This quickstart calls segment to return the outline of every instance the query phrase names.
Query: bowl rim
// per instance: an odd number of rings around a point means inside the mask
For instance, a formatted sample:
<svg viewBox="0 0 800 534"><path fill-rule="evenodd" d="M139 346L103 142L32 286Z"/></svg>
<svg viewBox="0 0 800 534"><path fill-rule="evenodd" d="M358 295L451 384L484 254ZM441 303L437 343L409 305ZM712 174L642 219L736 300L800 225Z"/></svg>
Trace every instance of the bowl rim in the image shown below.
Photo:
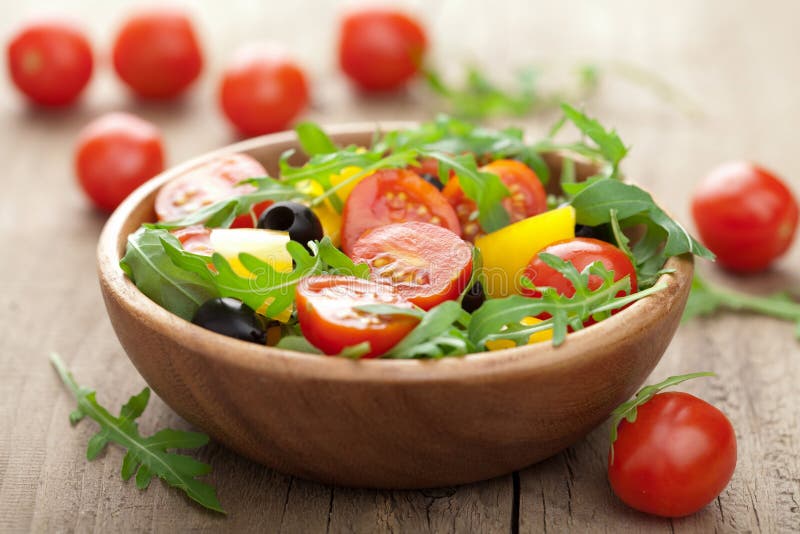
<svg viewBox="0 0 800 534"><path fill-rule="evenodd" d="M267 145L296 142L294 131L285 131L240 141L206 153L169 168L146 182L129 195L113 213L104 226L97 245L97 268L101 286L107 298L112 298L127 314L144 322L151 329L168 338L174 338L192 352L205 355L220 364L236 366L257 373L268 371L316 380L359 382L367 380L379 380L395 382L436 382L453 379L483 381L492 376L501 376L523 372L543 372L590 363L594 352L590 348L600 340L602 345L614 345L646 329L663 317L670 308L680 302L683 293L688 291L693 272L693 260L690 255L670 257L664 267L674 272L662 274L659 280L668 284L665 289L639 301L595 325L569 334L562 346L554 347L548 342L494 351L437 359L353 359L324 356L259 345L222 335L192 324L157 304L138 289L119 266L119 249L120 235L127 221L147 197L169 180L217 156L261 148ZM376 131L409 127L419 123L411 121L375 121L322 126L331 137L371 134Z"/></svg>

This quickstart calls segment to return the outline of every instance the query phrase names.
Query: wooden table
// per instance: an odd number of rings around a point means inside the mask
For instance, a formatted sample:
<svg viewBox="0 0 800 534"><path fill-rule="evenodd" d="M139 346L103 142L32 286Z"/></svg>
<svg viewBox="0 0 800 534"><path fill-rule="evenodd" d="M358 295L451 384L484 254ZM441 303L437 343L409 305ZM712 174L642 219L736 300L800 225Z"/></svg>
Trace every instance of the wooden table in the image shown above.
<svg viewBox="0 0 800 534"><path fill-rule="evenodd" d="M517 473L468 486L422 491L374 491L333 488L285 476L254 464L213 443L199 454L214 467L210 476L229 515L225 517L206 512L158 481L143 493L119 478L122 452L113 446L97 461L86 462L85 445L96 426L89 421L70 429L67 416L74 404L46 360L49 351L60 351L81 383L98 388L100 400L115 409L144 384L114 337L100 298L94 268L94 246L105 217L91 209L74 183L71 160L76 131L91 118L109 110L128 109L163 127L171 164L233 140L215 105L215 82L223 62L237 44L266 37L286 44L307 67L314 82L314 107L307 117L324 122L429 117L436 103L421 89L390 98L363 99L351 92L336 70L330 51L337 8L332 1L274 2L194 2L209 60L201 85L177 105L142 104L128 98L103 59L82 106L56 114L27 109L6 81L0 85L0 159L3 163L0 221L0 468L0 531L323 531L486 532L595 531L790 531L800 529L800 432L798 421L800 347L789 324L749 315L724 315L682 326L652 378L709 369L720 376L688 384L683 388L715 404L729 416L737 431L740 461L731 484L714 503L692 517L673 521L646 516L625 507L613 496L605 477L608 425L604 425L561 454ZM731 158L752 158L777 170L800 192L800 153L796 142L800 113L797 22L800 2L679 1L669 2L461 2L453 1L415 2L424 15L435 43L434 60L449 72L465 61L477 61L498 73L534 62L569 65L581 60L630 62L650 68L700 103L704 116L691 118L616 77L607 77L587 108L620 131L633 150L625 165L626 173L651 189L676 216L688 223L688 195L694 183L715 164ZM126 11L118 3L85 0L65 4L89 29L105 58L112 29ZM702 265L715 278L750 291L799 290L800 245L771 272L752 279L725 277ZM188 426L156 398L141 419L144 433L165 425ZM13 25L40 8L9 1L0 8L0 34L5 42ZM525 120L532 132L543 132L553 116Z"/></svg>

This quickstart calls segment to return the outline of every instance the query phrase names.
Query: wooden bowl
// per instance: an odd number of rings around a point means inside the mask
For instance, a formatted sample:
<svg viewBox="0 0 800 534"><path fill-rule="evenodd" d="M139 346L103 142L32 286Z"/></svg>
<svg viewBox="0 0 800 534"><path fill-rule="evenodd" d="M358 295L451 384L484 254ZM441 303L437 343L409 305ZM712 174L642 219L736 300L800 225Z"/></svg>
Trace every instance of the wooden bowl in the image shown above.
<svg viewBox="0 0 800 534"><path fill-rule="evenodd" d="M193 325L157 305L137 289L118 266L128 236L144 222L154 220L153 202L156 192L165 182L219 154L243 151L261 161L274 174L280 153L298 145L292 131L244 141L170 169L140 187L110 216L98 244L98 267L101 287L108 313L118 338L135 366L155 392L181 416L240 454L282 472L327 483L356 487L417 488L453 485L486 479L514 471L553 455L586 435L641 386L664 352L677 327L689 290L694 265L689 257L674 257L667 264L675 273L663 276L669 288L638 302L601 323L569 335L566 342L557 349L546 343L434 361L406 360L352 360L312 355L266 347L226 337ZM340 143L369 144L375 124L330 128L331 136ZM592 172L591 166L581 163L577 171L584 178ZM550 155L549 164L558 169L561 156ZM385 124L389 128L409 125Z"/></svg>

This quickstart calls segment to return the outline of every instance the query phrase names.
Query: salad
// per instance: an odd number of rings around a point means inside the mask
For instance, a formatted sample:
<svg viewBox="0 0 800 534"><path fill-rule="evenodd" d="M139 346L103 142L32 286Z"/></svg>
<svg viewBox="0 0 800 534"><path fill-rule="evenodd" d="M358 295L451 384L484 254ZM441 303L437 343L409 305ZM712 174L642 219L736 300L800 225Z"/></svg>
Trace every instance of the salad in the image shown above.
<svg viewBox="0 0 800 534"><path fill-rule="evenodd" d="M630 304L663 289L669 282L664 265L668 257L689 253L713 259L713 255L656 204L645 190L621 180L620 163L629 151L616 133L565 103L562 116L544 139L530 143L519 129L490 130L444 116L412 129L376 133L370 146L337 146L316 124L302 123L295 128L307 162L294 166L291 150L281 156L279 177L270 177L258 161L240 153L216 158L170 181L159 191L154 205L157 221L147 223L130 236L120 266L142 292L168 310L205 328L241 339L296 351L359 358L438 358L544 342L560 345L570 332L591 326ZM576 181L577 160L590 160L598 172L584 181ZM544 159L554 152L563 156L557 177ZM558 141L569 123L581 134L577 141Z"/></svg>

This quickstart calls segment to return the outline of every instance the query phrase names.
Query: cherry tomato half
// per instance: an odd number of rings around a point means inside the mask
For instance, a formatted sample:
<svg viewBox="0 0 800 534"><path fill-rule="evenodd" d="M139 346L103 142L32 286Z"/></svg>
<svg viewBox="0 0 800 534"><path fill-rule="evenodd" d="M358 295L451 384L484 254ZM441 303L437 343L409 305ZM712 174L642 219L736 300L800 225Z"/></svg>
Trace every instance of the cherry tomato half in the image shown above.
<svg viewBox="0 0 800 534"><path fill-rule="evenodd" d="M78 181L86 193L98 208L107 212L113 211L132 191L164 169L164 153L160 131L155 125L140 118L126 113L109 113L93 121L84 128L79 135L75 153L75 165Z"/></svg>
<svg viewBox="0 0 800 534"><path fill-rule="evenodd" d="M401 315L377 315L359 311L355 307L370 304L387 304L403 307L413 308L412 304L395 291L391 285L369 281L350 276L326 276L305 277L296 286L296 303L298 320L303 334L310 343L327 354L339 354L344 348L364 342L369 342L372 348L365 358L373 358L384 354L406 336L419 323L417 318Z"/></svg>
<svg viewBox="0 0 800 534"><path fill-rule="evenodd" d="M243 135L252 136L274 132L284 129L301 113L305 110L309 102L309 92L305 75L301 68L279 50L262 45L252 45L238 50L228 67L224 72L219 92L220 105L227 118Z"/></svg>
<svg viewBox="0 0 800 534"><path fill-rule="evenodd" d="M444 301L456 299L464 289L472 274L472 247L451 231L436 225L419 222L408 222L382 226L367 231L355 242L351 256L355 263L366 263L370 266L372 278L376 281L390 283L398 293L416 305L427 310Z"/></svg>
<svg viewBox="0 0 800 534"><path fill-rule="evenodd" d="M267 176L267 172L259 162L244 154L236 153L219 157L192 169L169 182L160 189L155 200L155 209L158 219L162 221L178 220L203 207L228 198L249 193L256 189L250 185L235 185L243 180L250 178ZM231 228L254 228L254 218L249 213L236 218L232 224ZM272 202L267 200L252 207L256 219Z"/></svg>
<svg viewBox="0 0 800 534"><path fill-rule="evenodd" d="M534 171L521 162L513 160L497 160L481 167L481 171L497 174L509 190L510 196L503 199L503 206L509 214L511 223L517 222L529 217L547 211L547 196L543 186ZM451 177L442 192L455 210L460 222L464 238L470 241L474 241L476 237L485 234L479 223L474 217L477 206L474 201L465 196L457 177Z"/></svg>
<svg viewBox="0 0 800 534"><path fill-rule="evenodd" d="M403 169L382 169L360 181L347 198L343 212L342 235L342 248L347 255L351 254L355 243L366 230L392 223L413 221L426 222L444 227L460 235L460 227L457 216L448 202L434 186L424 180L416 173Z"/></svg>
<svg viewBox="0 0 800 534"><path fill-rule="evenodd" d="M183 249L191 253L208 256L213 256L214 249L211 243L211 229L205 227L201 225L195 225L171 231L179 240Z"/></svg>
<svg viewBox="0 0 800 534"><path fill-rule="evenodd" d="M426 35L420 24L408 15L400 12L384 9L368 8L351 12L344 17L341 25L339 45L339 62L344 73L360 88L367 91L389 91L398 89L418 73L427 47Z"/></svg>
<svg viewBox="0 0 800 534"><path fill-rule="evenodd" d="M26 26L10 40L7 51L9 73L14 83L32 102L44 106L65 106L74 102L90 80L93 68L93 58L89 43L85 36L79 29L61 21L42 21Z"/></svg>
<svg viewBox="0 0 800 534"><path fill-rule="evenodd" d="M182 94L200 75L203 65L203 56L191 21L185 13L174 9L155 9L140 12L130 17L123 25L116 36L113 45L113 65L120 78L140 97L154 99L169 99Z"/></svg>
<svg viewBox="0 0 800 534"><path fill-rule="evenodd" d="M702 240L717 256L719 263L730 270L742 272L756 272L764 270L777 258L786 252L792 243L798 224L798 202L784 182L768 171L754 164L746 162L731 162L718 167L702 181L692 197L692 213Z"/></svg>
<svg viewBox="0 0 800 534"><path fill-rule="evenodd" d="M613 464L609 455L608 477L614 491L621 500L637 510L665 517L682 517L696 512L715 499L730 481L736 465L737 448L734 430L729 420L721 411L704 401L687 393L668 392L658 394L638 408L636 422L621 421L618 430L618 437L613 446Z"/></svg>

